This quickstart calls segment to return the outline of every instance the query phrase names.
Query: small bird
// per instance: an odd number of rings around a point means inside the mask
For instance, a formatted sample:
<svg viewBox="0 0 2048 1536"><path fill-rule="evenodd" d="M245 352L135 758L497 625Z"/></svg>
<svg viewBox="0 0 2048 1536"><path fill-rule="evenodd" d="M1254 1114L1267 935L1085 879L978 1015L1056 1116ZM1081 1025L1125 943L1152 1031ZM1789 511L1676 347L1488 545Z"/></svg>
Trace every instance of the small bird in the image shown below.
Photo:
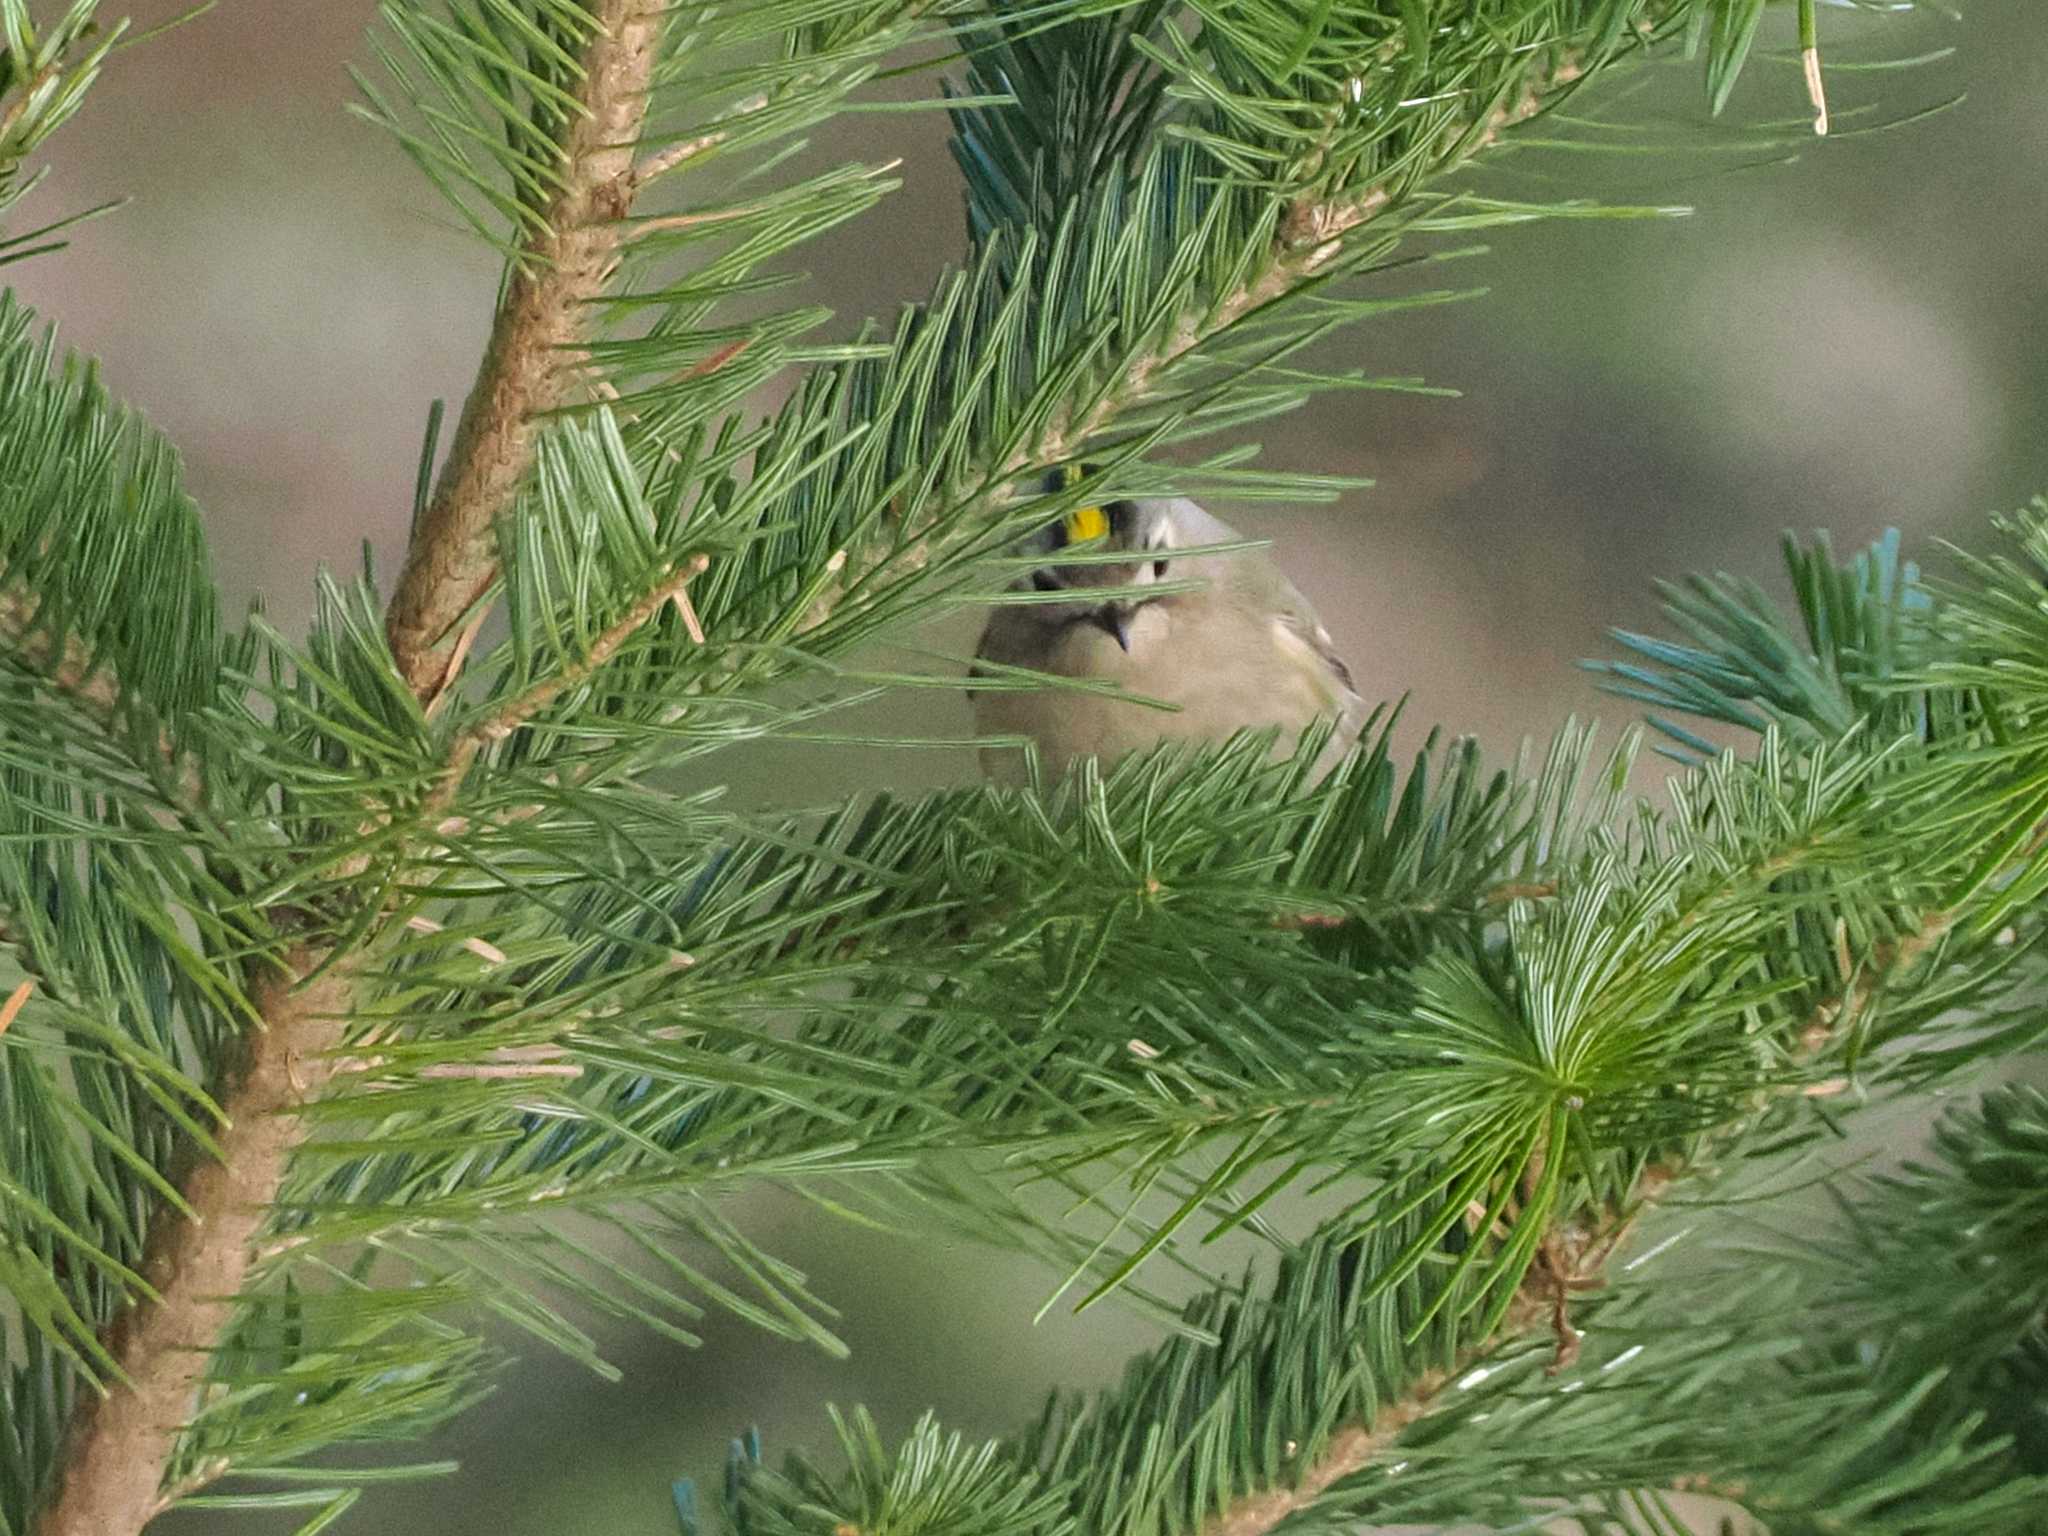
<svg viewBox="0 0 2048 1536"><path fill-rule="evenodd" d="M990 680L1012 667L1113 685L1128 694L1173 706L1171 711L1104 692L1057 687L974 689L969 693L980 733L1030 737L1045 768L1057 776L1076 758L1093 755L1107 762L1165 739L1219 741L1242 729L1278 728L1275 753L1291 751L1301 731L1316 719L1335 719L1336 730L1316 769L1322 773L1355 742L1364 710L1351 676L1310 605L1261 550L1177 556L1175 551L1240 541L1240 535L1189 498L1127 500L1077 508L1032 537L1024 548L1047 559L1016 585L1039 600L994 607L984 631L973 676ZM1024 756L1014 749L984 748L983 769L997 782L1022 783L1026 776ZM1151 586L1188 579L1201 583L1197 589L1150 593ZM1115 556L1074 564L1066 555Z"/></svg>

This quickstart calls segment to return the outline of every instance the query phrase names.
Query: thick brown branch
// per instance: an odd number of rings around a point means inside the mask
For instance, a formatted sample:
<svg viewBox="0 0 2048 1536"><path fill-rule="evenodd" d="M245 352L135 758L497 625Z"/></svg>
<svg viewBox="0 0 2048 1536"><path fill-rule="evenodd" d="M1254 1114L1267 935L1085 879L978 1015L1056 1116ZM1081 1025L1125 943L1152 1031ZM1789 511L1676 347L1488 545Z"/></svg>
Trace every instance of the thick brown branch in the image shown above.
<svg viewBox="0 0 2048 1536"><path fill-rule="evenodd" d="M599 0L593 11L598 32L586 54L578 94L586 113L569 131L561 188L544 210L545 232L530 239L505 291L486 354L431 501L422 511L385 625L398 667L417 696L427 699L448 682L450 645L456 623L487 592L495 573L494 524L516 495L533 462L539 417L562 404L580 365L591 302L601 295L612 271L635 180L632 158L645 116L663 12L641 0Z"/></svg>
<svg viewBox="0 0 2048 1536"><path fill-rule="evenodd" d="M133 1536L159 1510L162 1479L183 1427L195 1412L208 1361L231 1317L292 1152L304 1135L296 1110L325 1086L332 1050L340 1042L348 1000L348 986L336 970L301 988L296 982L314 960L301 952L251 991L263 1026L250 1034L242 1071L220 1101L228 1123L218 1138L220 1157L199 1162L181 1186L192 1216L164 1204L151 1225L141 1270L160 1300L133 1303L118 1317L104 1341L124 1379L109 1383L104 1397L85 1397L71 1424L53 1497L32 1528L36 1536Z"/></svg>
<svg viewBox="0 0 2048 1536"><path fill-rule="evenodd" d="M297 984L333 957L303 949L251 990L257 1017L239 1069L220 1099L228 1124L218 1139L219 1158L198 1161L180 1185L190 1215L166 1203L151 1222L141 1269L157 1299L132 1301L113 1321L103 1341L120 1374L74 1412L49 1498L32 1527L35 1536L133 1536L167 1504L164 1476L198 1404L209 1361L231 1319L302 1129L297 1109L320 1094L330 1079L354 994L345 965L333 965L308 985ZM493 528L532 465L537 418L560 403L580 361L586 313L610 278L633 183L632 156L645 111L663 12L638 0L598 0L579 90L585 112L568 134L561 190L544 210L546 233L530 241L506 289L492 338L434 496L422 513L386 624L398 666L418 696L428 699L447 684L454 625L487 592L495 571ZM119 698L118 681L69 650L36 656L30 657L87 711L110 718ZM0 604L0 640L25 627L28 614Z"/></svg>

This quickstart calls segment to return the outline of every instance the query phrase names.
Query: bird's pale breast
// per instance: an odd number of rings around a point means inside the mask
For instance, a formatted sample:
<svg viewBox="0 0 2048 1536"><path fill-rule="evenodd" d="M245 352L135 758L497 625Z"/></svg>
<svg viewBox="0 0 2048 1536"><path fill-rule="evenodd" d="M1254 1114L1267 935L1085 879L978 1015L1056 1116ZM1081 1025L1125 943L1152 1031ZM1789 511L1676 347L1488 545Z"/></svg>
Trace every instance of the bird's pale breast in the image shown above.
<svg viewBox="0 0 2048 1536"><path fill-rule="evenodd" d="M1063 630L1040 664L1055 674L1113 684L1137 699L1061 690L983 692L974 701L980 731L1033 737L1046 768L1058 773L1074 758L1093 754L1107 762L1165 739L1220 740L1239 729L1280 728L1279 751L1290 748L1295 734L1317 717L1336 713L1339 707L1308 648L1267 615L1222 604L1208 604L1193 624L1182 606L1169 599L1145 605L1134 613L1128 653L1095 624L1076 623ZM1015 783L1023 777L1023 756L1013 749L995 749L983 754L990 776Z"/></svg>

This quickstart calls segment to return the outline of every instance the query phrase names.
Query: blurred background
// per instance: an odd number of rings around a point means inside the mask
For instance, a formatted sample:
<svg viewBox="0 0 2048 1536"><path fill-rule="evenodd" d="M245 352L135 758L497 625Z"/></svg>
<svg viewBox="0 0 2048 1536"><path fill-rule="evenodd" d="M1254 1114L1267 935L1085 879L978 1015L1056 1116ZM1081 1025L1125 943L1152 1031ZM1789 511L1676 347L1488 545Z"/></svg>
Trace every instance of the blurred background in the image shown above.
<svg viewBox="0 0 2048 1536"><path fill-rule="evenodd" d="M1821 17L1844 59L1955 48L1955 56L1906 73L1830 76L1842 101L1877 101L1883 119L1968 91L1960 107L1889 132L1800 140L1807 114L1786 16L1777 17L1723 124L1706 123L1696 69L1675 63L1642 73L1617 113L1677 150L1652 156L1530 149L1478 184L1494 194L1691 205L1687 219L1548 222L1491 233L1491 253L1422 272L1425 285L1491 289L1474 301L1387 317L1346 333L1328 354L1377 375L1423 375L1462 399L1340 393L1265 428L1268 462L1374 478L1334 507L1228 513L1265 537L1321 610L1368 697L1411 696L1409 719L1476 735L1496 755L1574 713L1626 717L1573 663L1605 651L1605 626L1656 627L1652 580L1707 568L1746 573L1777 589L1779 531L1827 527L1845 549L1897 525L1924 555L1938 536L1982 545L1985 515L2048 488L2048 25L2031 0L1970 0L1965 16ZM233 609L257 594L288 630L304 621L316 563L356 569L367 538L382 572L395 572L428 402L460 406L488 325L496 267L487 251L457 234L392 143L344 112L372 0L227 0L202 20L116 57L82 116L54 142L55 171L22 222L125 194L130 205L7 278L181 448ZM502 1536L562 1530L667 1533L670 1477L714 1474L729 1435L758 1421L774 1458L794 1443L829 1448L824 1402L869 1403L891 1435L928 1407L974 1436L1011 1429L1054 1383L1082 1387L1111 1377L1147 1331L1112 1308L1031 1323L1050 1278L1005 1260L836 1227L760 1201L753 1228L843 1307L844 1363L710 1317L697 1352L615 1330L605 1340L626 1380L608 1385L526 1344L495 1395L425 1450L463 1460L461 1476L373 1494L341 1528ZM801 253L843 326L919 297L962 244L958 195L938 113L846 117L813 145L812 160L904 158L905 187L879 210ZM868 783L912 788L972 774L966 752L785 748L751 778L756 798L806 803ZM964 704L925 692L882 718L925 735L965 733ZM1741 132L1762 122L1786 131L1797 157L1743 147ZM168 19L184 0L131 0L138 27Z"/></svg>

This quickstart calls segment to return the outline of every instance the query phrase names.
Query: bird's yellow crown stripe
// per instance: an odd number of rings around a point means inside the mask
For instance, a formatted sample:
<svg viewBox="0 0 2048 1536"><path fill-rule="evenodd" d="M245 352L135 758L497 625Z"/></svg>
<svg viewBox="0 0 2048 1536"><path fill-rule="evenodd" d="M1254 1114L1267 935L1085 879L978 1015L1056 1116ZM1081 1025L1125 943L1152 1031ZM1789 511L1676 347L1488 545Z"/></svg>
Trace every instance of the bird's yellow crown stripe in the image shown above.
<svg viewBox="0 0 2048 1536"><path fill-rule="evenodd" d="M1065 520L1065 532L1069 543L1080 543L1104 537L1109 531L1108 517L1100 506L1089 505L1076 508L1069 512Z"/></svg>

